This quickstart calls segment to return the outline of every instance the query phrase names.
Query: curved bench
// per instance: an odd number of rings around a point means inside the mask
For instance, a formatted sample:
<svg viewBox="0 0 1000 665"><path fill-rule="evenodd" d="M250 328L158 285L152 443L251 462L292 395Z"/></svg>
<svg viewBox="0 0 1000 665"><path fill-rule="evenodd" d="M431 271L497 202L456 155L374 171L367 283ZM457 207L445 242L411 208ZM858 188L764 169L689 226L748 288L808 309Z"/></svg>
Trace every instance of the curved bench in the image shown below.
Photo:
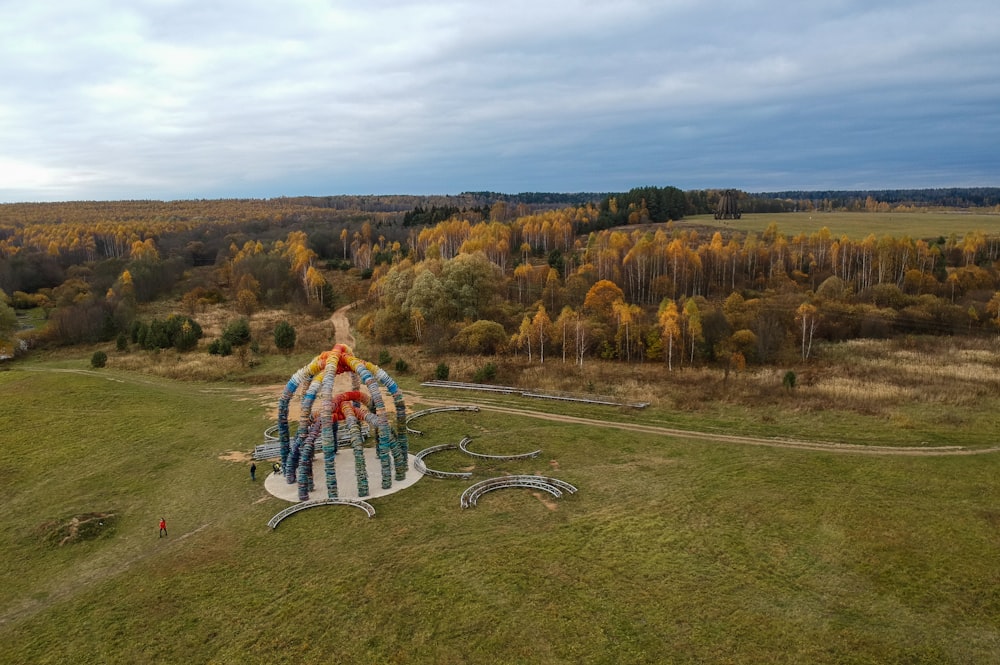
<svg viewBox="0 0 1000 665"><path fill-rule="evenodd" d="M467 445L471 442L471 438L465 436L458 445L462 451L471 456L476 458L489 460L500 461L537 458L541 453L541 449L527 453L508 455L493 455L476 453L468 450Z"/></svg>
<svg viewBox="0 0 1000 665"><path fill-rule="evenodd" d="M554 486L547 483L510 479L491 479L472 486L465 491L461 497L460 503L462 508L469 508L477 505L478 498L483 494L493 490L516 487L542 490L557 498L562 497L562 492Z"/></svg>
<svg viewBox="0 0 1000 665"><path fill-rule="evenodd" d="M423 432L409 427L409 423L414 419L435 413L459 411L467 411L480 412L479 407L474 405L469 406L459 405L454 406L436 407L422 410L414 413L407 417L405 425L407 432L421 436Z"/></svg>
<svg viewBox="0 0 1000 665"><path fill-rule="evenodd" d="M325 498L301 502L288 507L276 514L269 520L268 525L272 530L284 519L293 514L302 510L325 505L349 505L362 509L371 518L375 516L375 508L368 503L362 500L353 499Z"/></svg>
<svg viewBox="0 0 1000 665"><path fill-rule="evenodd" d="M472 485L463 492L460 502L463 509L472 507L476 505L479 497L487 492L499 489L515 487L537 489L548 493L557 498L561 497L564 492L574 493L578 490L572 485L561 480L542 476L524 475L517 476L505 476L488 479Z"/></svg>
<svg viewBox="0 0 1000 665"><path fill-rule="evenodd" d="M534 475L515 475L509 477L514 478L539 480L554 486L564 493L573 494L577 492L578 490L575 486L563 480L551 477Z"/></svg>
<svg viewBox="0 0 1000 665"><path fill-rule="evenodd" d="M459 446L455 444L442 444L424 449L414 455L414 467L421 473L432 477L443 478L459 478L466 479L471 478L472 472L447 472L428 468L423 460L425 456L439 451L458 448Z"/></svg>

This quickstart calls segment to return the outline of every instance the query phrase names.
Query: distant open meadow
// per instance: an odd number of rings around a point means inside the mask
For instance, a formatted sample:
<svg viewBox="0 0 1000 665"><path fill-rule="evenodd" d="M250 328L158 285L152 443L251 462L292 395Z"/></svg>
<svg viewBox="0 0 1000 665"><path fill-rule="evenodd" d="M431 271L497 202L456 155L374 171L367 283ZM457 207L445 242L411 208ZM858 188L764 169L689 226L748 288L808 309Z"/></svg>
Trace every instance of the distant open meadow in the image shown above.
<svg viewBox="0 0 1000 665"><path fill-rule="evenodd" d="M947 238L953 233L960 239L967 233L981 231L989 235L1000 235L1000 214L994 213L928 210L917 212L844 212L828 213L815 211L773 214L761 213L743 214L739 220L716 220L710 215L699 215L688 217L681 223L714 226L746 232L752 231L761 234L770 224L775 223L779 231L788 237L803 233L810 235L825 227L829 229L833 237L838 238L844 235L855 240L863 239L869 235L933 239L941 237Z"/></svg>

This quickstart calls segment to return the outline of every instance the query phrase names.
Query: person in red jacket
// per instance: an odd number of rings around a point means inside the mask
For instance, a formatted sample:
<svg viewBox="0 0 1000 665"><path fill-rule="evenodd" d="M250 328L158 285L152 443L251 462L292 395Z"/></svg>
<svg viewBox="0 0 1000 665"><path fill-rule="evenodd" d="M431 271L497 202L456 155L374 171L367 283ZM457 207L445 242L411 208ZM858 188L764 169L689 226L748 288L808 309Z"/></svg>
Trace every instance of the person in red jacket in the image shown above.
<svg viewBox="0 0 1000 665"><path fill-rule="evenodd" d="M167 529L165 519L161 517L159 524L159 537L167 536Z"/></svg>

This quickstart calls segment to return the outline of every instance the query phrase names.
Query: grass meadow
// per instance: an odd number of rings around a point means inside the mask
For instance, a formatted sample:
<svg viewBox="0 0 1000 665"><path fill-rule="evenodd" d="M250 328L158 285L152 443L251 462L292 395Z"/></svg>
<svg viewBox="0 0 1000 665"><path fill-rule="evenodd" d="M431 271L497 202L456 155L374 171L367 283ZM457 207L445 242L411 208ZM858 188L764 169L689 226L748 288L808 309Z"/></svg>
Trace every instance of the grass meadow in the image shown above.
<svg viewBox="0 0 1000 665"><path fill-rule="evenodd" d="M812 234L827 226L834 238L840 238L843 234L858 241L869 235L918 238L947 238L953 233L960 239L970 232L982 231L993 236L1000 234L1000 214L993 213L926 210L928 211L883 213L867 212L803 212L774 214L766 213L743 214L740 220L715 220L712 215L702 215L689 217L678 223L678 228L690 224L734 229L746 233L750 231L760 234L772 223L776 223L779 231L789 237L803 233Z"/></svg>
<svg viewBox="0 0 1000 665"><path fill-rule="evenodd" d="M401 493L374 499L374 520L354 508L326 507L295 514L271 532L266 521L286 504L270 496L233 451L248 453L261 439L278 394L225 379L226 368L178 379L167 369L141 373L113 354L107 369L90 371L88 351L77 356L35 357L0 372L0 499L5 510L0 525L0 663L1000 663L1000 453L947 456L869 455L742 445L560 422L496 412L434 414L414 423L426 434L411 439L411 451L471 436L474 451L513 453L542 448L538 460L478 463L454 450L427 458L433 469L474 471L474 480L509 472L549 474L575 484L580 493L556 499L522 489L490 492L468 511L458 505L467 481L425 478ZM449 393L419 387L422 359L411 353L413 373L396 377L404 389L435 399L463 399L610 421L857 444L997 446L999 394L996 341L930 353L908 346L861 344L827 349L828 364L802 369L796 391L784 390L778 370L722 377L693 369L664 380L662 368L638 368L623 382L620 369L602 366L562 372L565 381L651 399L643 411ZM267 358L249 376L259 385L287 375L309 357ZM525 367L518 378L563 386ZM160 516L168 521L169 537L156 536Z"/></svg>

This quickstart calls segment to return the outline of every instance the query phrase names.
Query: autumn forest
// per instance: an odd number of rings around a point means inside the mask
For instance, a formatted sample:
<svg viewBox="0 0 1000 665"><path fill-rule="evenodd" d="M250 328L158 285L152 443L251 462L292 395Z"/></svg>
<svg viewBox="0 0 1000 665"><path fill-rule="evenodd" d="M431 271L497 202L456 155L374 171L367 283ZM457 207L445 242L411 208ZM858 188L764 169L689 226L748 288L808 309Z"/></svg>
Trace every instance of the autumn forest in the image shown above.
<svg viewBox="0 0 1000 665"><path fill-rule="evenodd" d="M359 331L377 341L414 343L436 353L519 355L534 362L554 357L580 364L591 358L630 362L661 362L669 369L709 363L735 369L791 357L807 360L817 342L916 335L995 335L1000 329L1000 236L983 231L920 237L871 233L858 237L834 234L826 227L794 234L782 232L782 212L808 210L892 212L939 204L942 198L983 203L985 212L995 212L995 192L975 190L895 197L877 193L795 193L795 198L739 194L742 210L771 216L763 231L745 231L710 220L721 192L645 187L618 194L502 195L485 192L446 197L310 197L262 200L86 202L0 205L0 356L36 345L64 345L125 339L137 344L149 329L146 303L168 302L189 332L207 306L225 303L236 317L250 318L263 308L295 309L318 316L348 302L362 302ZM44 323L29 331L17 331L25 312L39 312ZM157 343L194 351L203 347L189 337Z"/></svg>

